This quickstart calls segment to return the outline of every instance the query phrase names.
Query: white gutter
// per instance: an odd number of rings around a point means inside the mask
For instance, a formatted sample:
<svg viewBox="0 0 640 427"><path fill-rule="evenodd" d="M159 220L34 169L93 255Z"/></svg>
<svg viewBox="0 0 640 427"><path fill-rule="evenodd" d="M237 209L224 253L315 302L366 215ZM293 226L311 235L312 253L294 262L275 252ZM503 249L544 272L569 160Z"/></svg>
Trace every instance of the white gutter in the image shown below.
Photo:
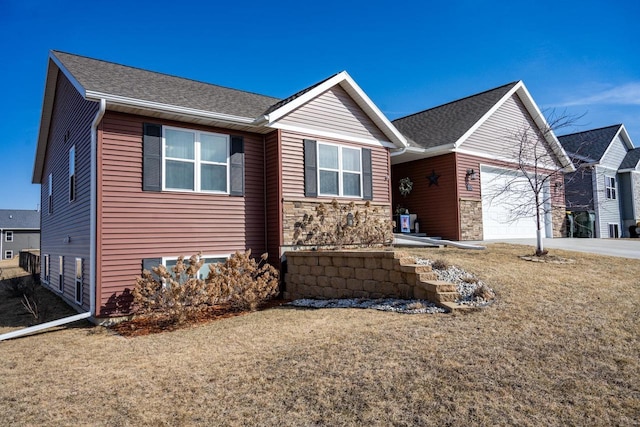
<svg viewBox="0 0 640 427"><path fill-rule="evenodd" d="M83 313L68 317L37 325L30 327L25 328L0 335L0 341L15 338L36 332L42 330L62 325L91 317L91 313L88 312Z"/></svg>
<svg viewBox="0 0 640 427"><path fill-rule="evenodd" d="M90 169L91 173L90 206L90 314L91 316L95 316L96 310L96 288L97 274L96 270L97 260L96 261L97 243L96 239L97 233L97 164L97 129L106 111L106 101L103 97L100 101L100 105L91 126L91 165Z"/></svg>

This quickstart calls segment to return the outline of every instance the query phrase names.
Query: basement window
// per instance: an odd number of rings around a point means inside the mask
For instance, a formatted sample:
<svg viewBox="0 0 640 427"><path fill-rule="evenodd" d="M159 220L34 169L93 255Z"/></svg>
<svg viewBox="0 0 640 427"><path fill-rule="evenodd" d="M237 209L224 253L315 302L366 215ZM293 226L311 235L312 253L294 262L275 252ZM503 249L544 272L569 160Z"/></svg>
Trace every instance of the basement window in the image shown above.
<svg viewBox="0 0 640 427"><path fill-rule="evenodd" d="M82 258L76 258L75 271L75 300L78 304L82 304L83 292L83 262Z"/></svg>
<svg viewBox="0 0 640 427"><path fill-rule="evenodd" d="M6 250L5 253L5 259L12 259L13 257L13 250Z"/></svg>

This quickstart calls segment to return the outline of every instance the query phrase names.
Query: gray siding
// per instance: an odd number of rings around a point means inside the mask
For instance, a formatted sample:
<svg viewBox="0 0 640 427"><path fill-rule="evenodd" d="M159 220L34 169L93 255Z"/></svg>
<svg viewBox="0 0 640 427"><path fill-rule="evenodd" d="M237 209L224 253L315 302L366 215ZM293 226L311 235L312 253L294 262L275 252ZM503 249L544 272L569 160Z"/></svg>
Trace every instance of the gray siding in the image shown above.
<svg viewBox="0 0 640 427"><path fill-rule="evenodd" d="M620 204L620 186L617 182L617 199L607 199L605 188L605 177L610 176L617 178L617 170L608 168L599 165L595 167L595 173L592 178L595 182L596 194L595 201L597 219L598 223L596 226L596 237L600 237L605 238L609 237L608 224L617 224L621 232L622 230Z"/></svg>
<svg viewBox="0 0 640 427"><path fill-rule="evenodd" d="M0 245L1 250L0 255L0 259L5 259L5 251L9 250L13 251L13 257L17 256L21 250L32 249L38 249L40 246L40 234L39 230L19 230L3 229L0 237L2 241ZM9 242L6 241L6 232L10 230L13 234L13 241Z"/></svg>
<svg viewBox="0 0 640 427"><path fill-rule="evenodd" d="M509 98L481 125L466 140L459 148L480 153L498 158L517 158L517 143L524 131L527 131L527 138L533 139L538 138L549 154L548 160L553 170L558 164L555 155L537 127L531 116L516 93Z"/></svg>
<svg viewBox="0 0 640 427"><path fill-rule="evenodd" d="M75 301L75 257L83 258L83 309L89 309L89 287L90 223L90 126L98 108L97 103L85 101L61 73L58 80L41 185L41 259L47 254L50 256L50 287L57 290L59 273L58 256L63 255L65 259L64 274L64 298L71 302ZM69 202L69 150L74 144L76 152L76 200ZM48 175L53 172L53 212L48 214Z"/></svg>
<svg viewBox="0 0 640 427"><path fill-rule="evenodd" d="M279 124L298 126L308 129L328 131L350 136L385 141L389 139L382 132L346 92L339 86L334 86L329 90L293 111L278 121Z"/></svg>
<svg viewBox="0 0 640 427"><path fill-rule="evenodd" d="M604 167L618 170L620 166L626 155L628 150L626 146L622 140L619 135L611 142L611 143L599 163Z"/></svg>

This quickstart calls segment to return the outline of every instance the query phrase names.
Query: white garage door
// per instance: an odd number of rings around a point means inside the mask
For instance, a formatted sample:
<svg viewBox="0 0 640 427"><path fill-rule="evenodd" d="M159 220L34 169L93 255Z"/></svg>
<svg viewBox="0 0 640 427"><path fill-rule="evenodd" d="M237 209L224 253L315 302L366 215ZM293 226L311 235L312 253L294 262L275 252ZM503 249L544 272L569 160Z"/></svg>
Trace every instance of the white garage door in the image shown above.
<svg viewBox="0 0 640 427"><path fill-rule="evenodd" d="M482 166L480 175L482 198L483 228L483 239L525 238L536 238L536 230L534 195L527 181L515 171L510 171L503 169ZM545 234L551 234L548 229ZM543 225L543 229L548 228Z"/></svg>

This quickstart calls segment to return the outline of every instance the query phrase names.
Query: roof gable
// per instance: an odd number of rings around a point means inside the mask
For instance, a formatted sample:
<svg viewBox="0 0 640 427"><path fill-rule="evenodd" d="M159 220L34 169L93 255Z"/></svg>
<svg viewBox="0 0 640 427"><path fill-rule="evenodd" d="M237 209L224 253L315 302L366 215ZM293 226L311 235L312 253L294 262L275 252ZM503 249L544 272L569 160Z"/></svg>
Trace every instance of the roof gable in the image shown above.
<svg viewBox="0 0 640 427"><path fill-rule="evenodd" d="M330 92L334 98L342 98L343 110L360 115L362 127L367 128L370 135L377 139L384 135L385 140L379 142L389 147L404 148L407 144L405 138L377 107L355 82L346 71L342 71L283 100L265 112L261 122L266 126L280 128L288 116L290 118L297 112L309 107L312 101L316 101ZM354 105L358 107L359 113L354 109ZM359 142L365 142L366 138Z"/></svg>
<svg viewBox="0 0 640 427"><path fill-rule="evenodd" d="M22 210L0 209L0 229L14 230L23 229L31 229L36 230L40 229L40 212L36 210Z"/></svg>
<svg viewBox="0 0 640 427"><path fill-rule="evenodd" d="M511 98L516 95L528 114L535 129L544 137L552 154L560 165L566 170L573 170L574 168L569 158L552 131L549 131L549 125L521 80L421 112L393 121L397 128L406 135L412 147L411 153L407 153L405 162L421 157L439 154L448 151L456 151ZM488 157L495 157L506 160L503 155L496 156L481 149L476 151L472 154ZM401 158L404 154L396 156L395 163L402 162Z"/></svg>
<svg viewBox="0 0 640 427"><path fill-rule="evenodd" d="M628 151L619 168L621 170L638 169L640 166L640 148L635 148L629 151Z"/></svg>
<svg viewBox="0 0 640 427"><path fill-rule="evenodd" d="M401 118L397 119L392 122L407 138L411 146L428 149L444 145L455 144L467 133L502 99L515 87L518 82L513 82L506 85L458 100Z"/></svg>
<svg viewBox="0 0 640 427"><path fill-rule="evenodd" d="M600 161L613 141L620 131L622 126L621 124L616 124L611 126L560 136L559 135L558 139L567 152L575 156L588 161L596 162Z"/></svg>

